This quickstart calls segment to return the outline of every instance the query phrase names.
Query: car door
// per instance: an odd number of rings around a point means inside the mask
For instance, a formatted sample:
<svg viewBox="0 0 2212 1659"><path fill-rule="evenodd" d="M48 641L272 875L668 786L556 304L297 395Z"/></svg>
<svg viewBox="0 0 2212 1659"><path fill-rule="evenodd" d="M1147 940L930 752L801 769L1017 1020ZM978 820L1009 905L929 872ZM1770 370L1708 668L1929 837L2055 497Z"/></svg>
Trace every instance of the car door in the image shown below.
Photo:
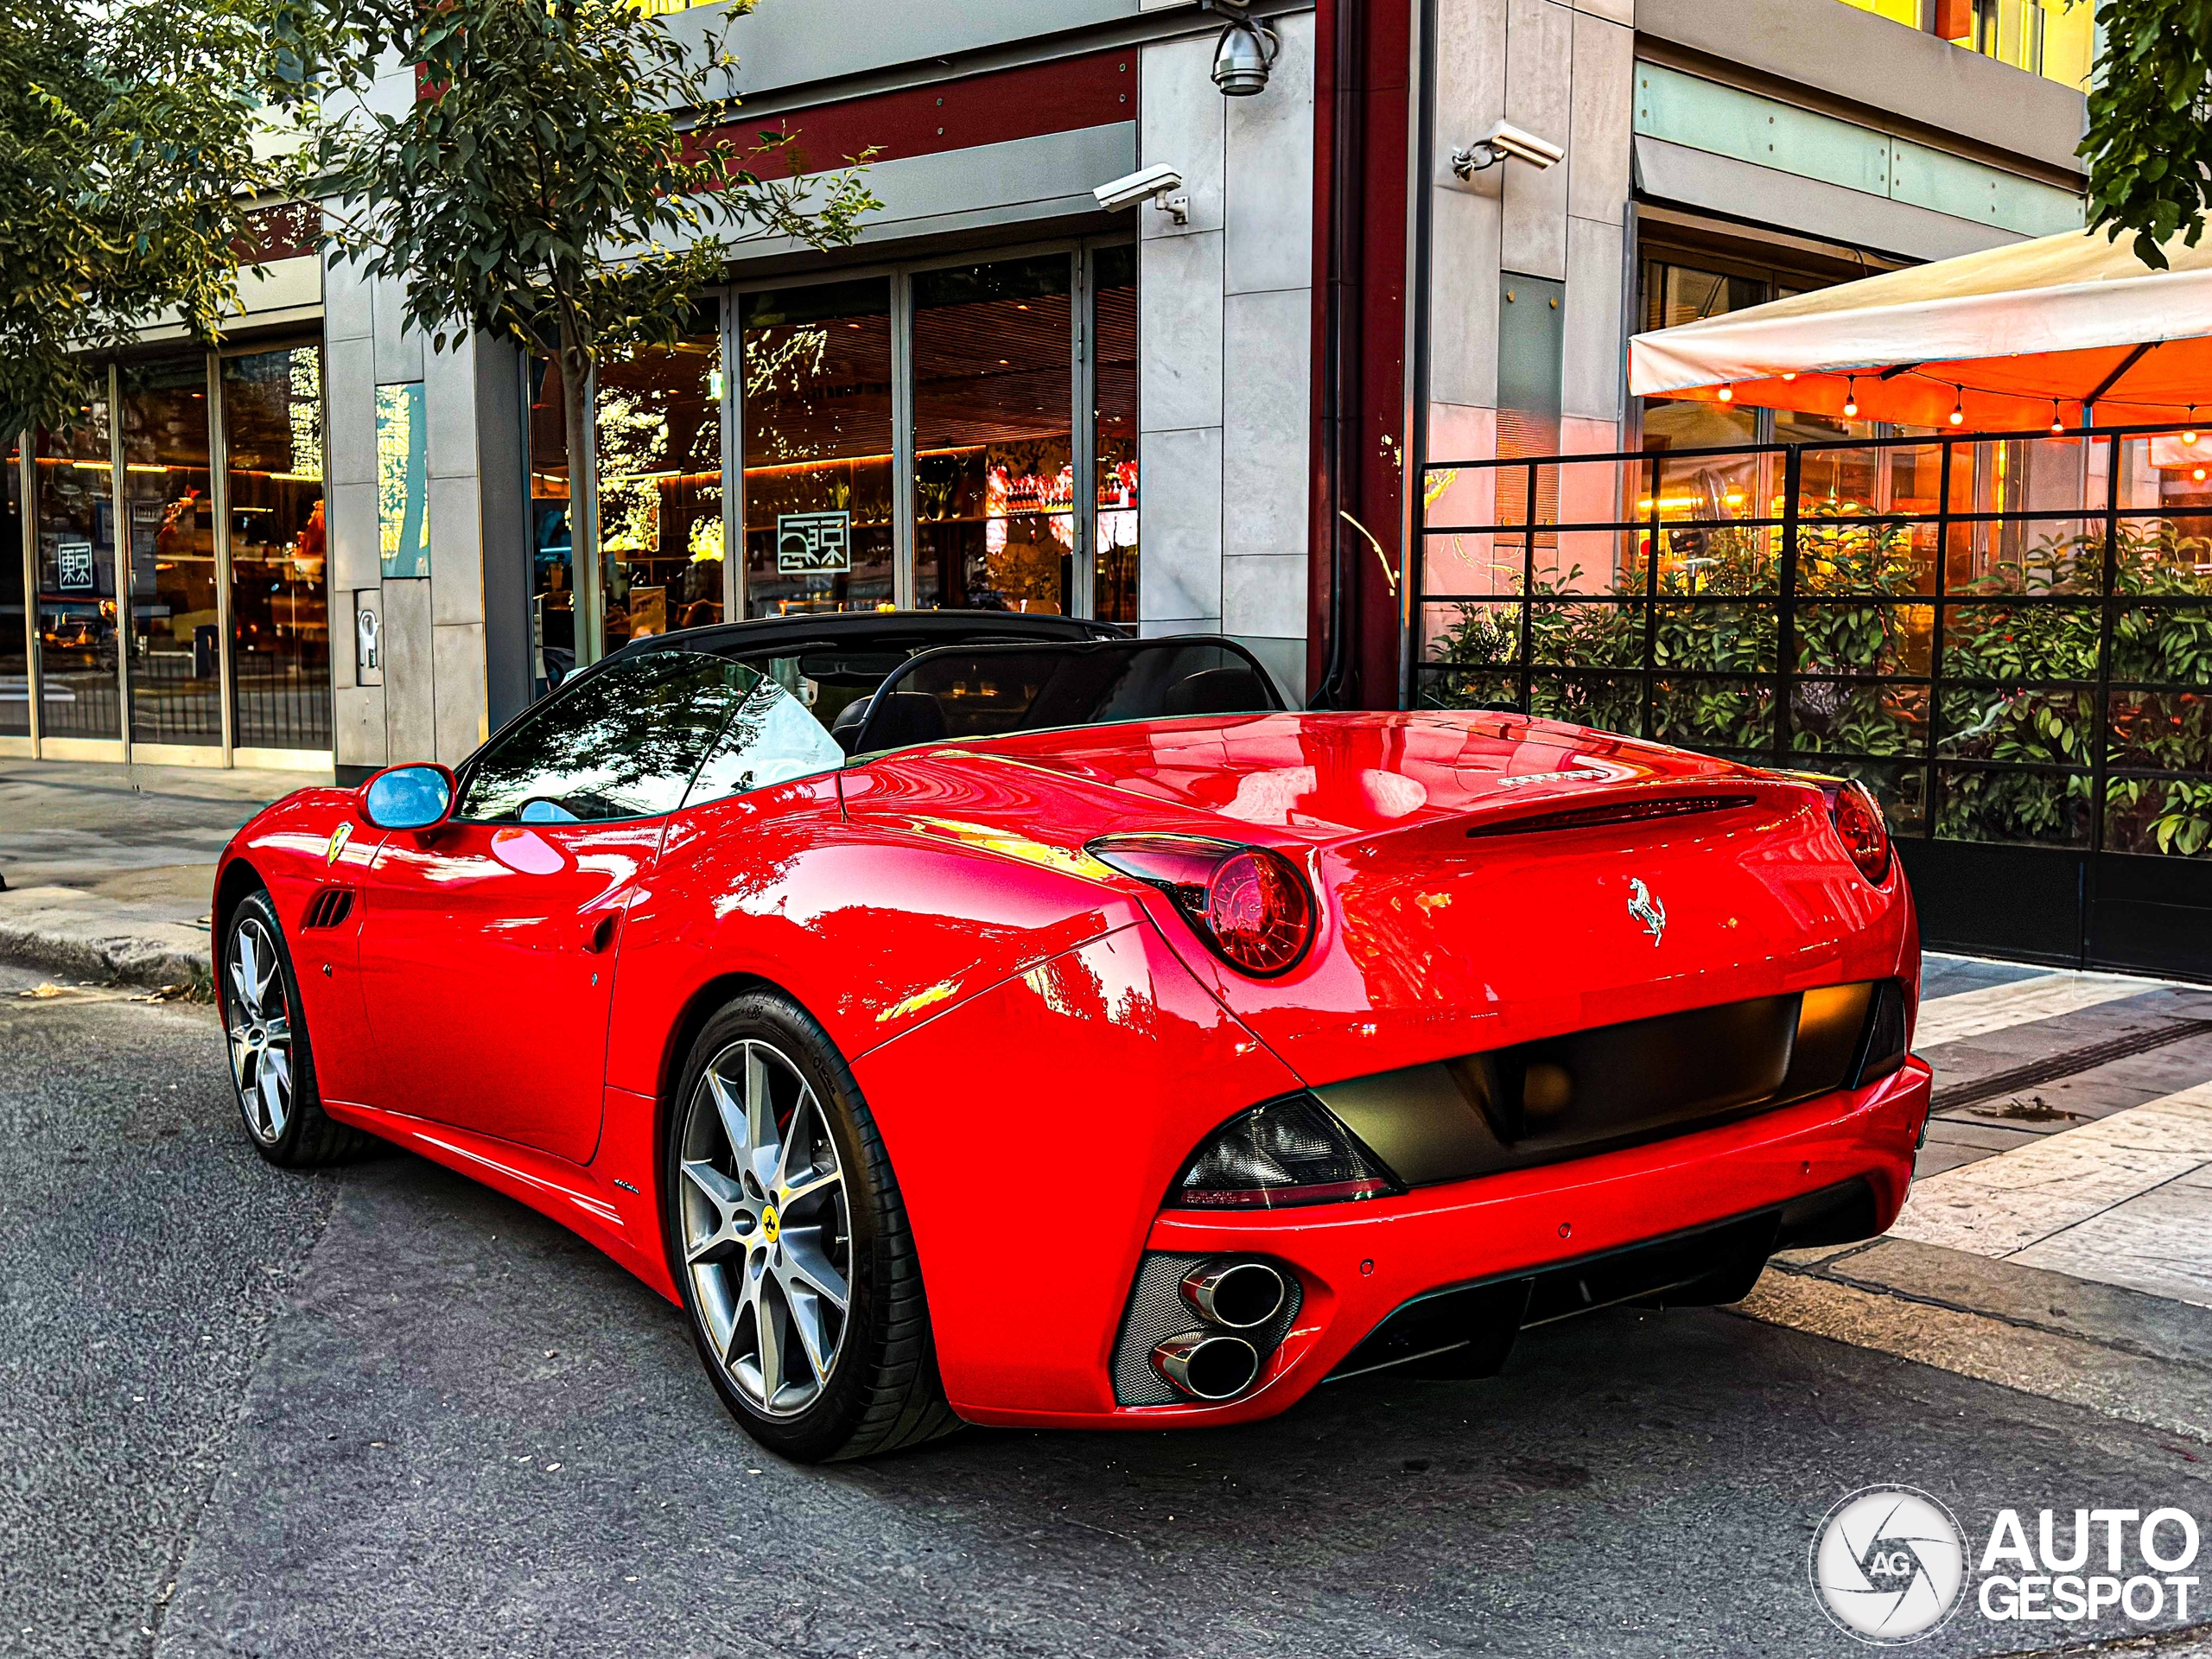
<svg viewBox="0 0 2212 1659"><path fill-rule="evenodd" d="M626 911L651 871L668 815L679 805L701 761L757 677L739 664L696 652L663 652L609 664L565 686L482 750L464 768L453 819L432 830L388 836L365 881L359 969L375 1048L375 1105L587 1161L598 1140L608 1012Z"/></svg>

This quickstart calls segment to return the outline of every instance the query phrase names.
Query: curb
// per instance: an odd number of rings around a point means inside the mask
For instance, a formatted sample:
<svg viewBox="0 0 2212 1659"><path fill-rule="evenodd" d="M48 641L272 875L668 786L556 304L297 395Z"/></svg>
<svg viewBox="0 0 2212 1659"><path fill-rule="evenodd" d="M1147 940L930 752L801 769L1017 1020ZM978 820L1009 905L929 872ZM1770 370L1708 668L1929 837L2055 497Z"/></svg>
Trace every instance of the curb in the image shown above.
<svg viewBox="0 0 2212 1659"><path fill-rule="evenodd" d="M97 903L50 903L0 906L0 957L84 978L116 981L149 987L187 986L207 990L213 983L211 947L206 933L185 923L151 920L133 924L100 914ZM59 889L18 890L24 899L34 893L59 895Z"/></svg>

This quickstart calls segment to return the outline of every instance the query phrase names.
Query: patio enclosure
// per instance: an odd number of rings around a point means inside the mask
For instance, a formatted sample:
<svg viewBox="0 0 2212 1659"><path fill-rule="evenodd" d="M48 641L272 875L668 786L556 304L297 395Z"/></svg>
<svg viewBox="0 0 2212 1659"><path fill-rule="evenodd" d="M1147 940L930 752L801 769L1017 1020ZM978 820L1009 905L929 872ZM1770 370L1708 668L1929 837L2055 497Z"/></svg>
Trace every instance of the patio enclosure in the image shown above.
<svg viewBox="0 0 2212 1659"><path fill-rule="evenodd" d="M2177 425L2015 435L1903 436L1648 453L1478 461L1427 467L1406 689L1415 706L1510 708L1770 766L1857 776L1881 798L1915 887L1929 945L2212 978L2212 435Z"/></svg>

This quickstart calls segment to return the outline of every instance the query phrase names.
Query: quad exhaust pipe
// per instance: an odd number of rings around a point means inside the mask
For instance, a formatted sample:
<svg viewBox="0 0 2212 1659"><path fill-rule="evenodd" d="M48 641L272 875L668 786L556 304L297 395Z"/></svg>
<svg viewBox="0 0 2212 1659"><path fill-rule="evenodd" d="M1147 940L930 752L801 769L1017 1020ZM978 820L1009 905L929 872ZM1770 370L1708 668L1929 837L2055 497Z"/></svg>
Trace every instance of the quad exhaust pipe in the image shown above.
<svg viewBox="0 0 2212 1659"><path fill-rule="evenodd" d="M1243 1337L1194 1330L1169 1338L1155 1346L1153 1356L1154 1364L1170 1384L1190 1397L1206 1402L1225 1401L1243 1393L1256 1379L1261 1362L1257 1349Z"/></svg>
<svg viewBox="0 0 2212 1659"><path fill-rule="evenodd" d="M1225 1257L1203 1262L1191 1268L1179 1285L1182 1301L1205 1324L1160 1342L1152 1352L1153 1365L1172 1387L1190 1398L1211 1403L1241 1395L1256 1382L1264 1359L1257 1341L1261 1330L1276 1319L1287 1303L1290 1289L1281 1270L1264 1261Z"/></svg>
<svg viewBox="0 0 2212 1659"><path fill-rule="evenodd" d="M1270 1321L1282 1307L1287 1291L1280 1270L1263 1262L1230 1259L1201 1263L1183 1278L1181 1288L1185 1301L1209 1322L1233 1330L1249 1330Z"/></svg>

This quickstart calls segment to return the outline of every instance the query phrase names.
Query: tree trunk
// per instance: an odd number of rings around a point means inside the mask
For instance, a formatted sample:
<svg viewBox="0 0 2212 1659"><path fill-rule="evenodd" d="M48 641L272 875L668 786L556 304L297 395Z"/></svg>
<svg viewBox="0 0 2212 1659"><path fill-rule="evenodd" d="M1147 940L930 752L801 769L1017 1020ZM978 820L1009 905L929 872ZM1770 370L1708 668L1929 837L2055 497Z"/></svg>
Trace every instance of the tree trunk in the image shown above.
<svg viewBox="0 0 2212 1659"><path fill-rule="evenodd" d="M605 613L598 520L595 453L588 413L590 355L569 331L563 330L561 361L569 486L569 512L575 667L582 668L598 660L604 652Z"/></svg>

